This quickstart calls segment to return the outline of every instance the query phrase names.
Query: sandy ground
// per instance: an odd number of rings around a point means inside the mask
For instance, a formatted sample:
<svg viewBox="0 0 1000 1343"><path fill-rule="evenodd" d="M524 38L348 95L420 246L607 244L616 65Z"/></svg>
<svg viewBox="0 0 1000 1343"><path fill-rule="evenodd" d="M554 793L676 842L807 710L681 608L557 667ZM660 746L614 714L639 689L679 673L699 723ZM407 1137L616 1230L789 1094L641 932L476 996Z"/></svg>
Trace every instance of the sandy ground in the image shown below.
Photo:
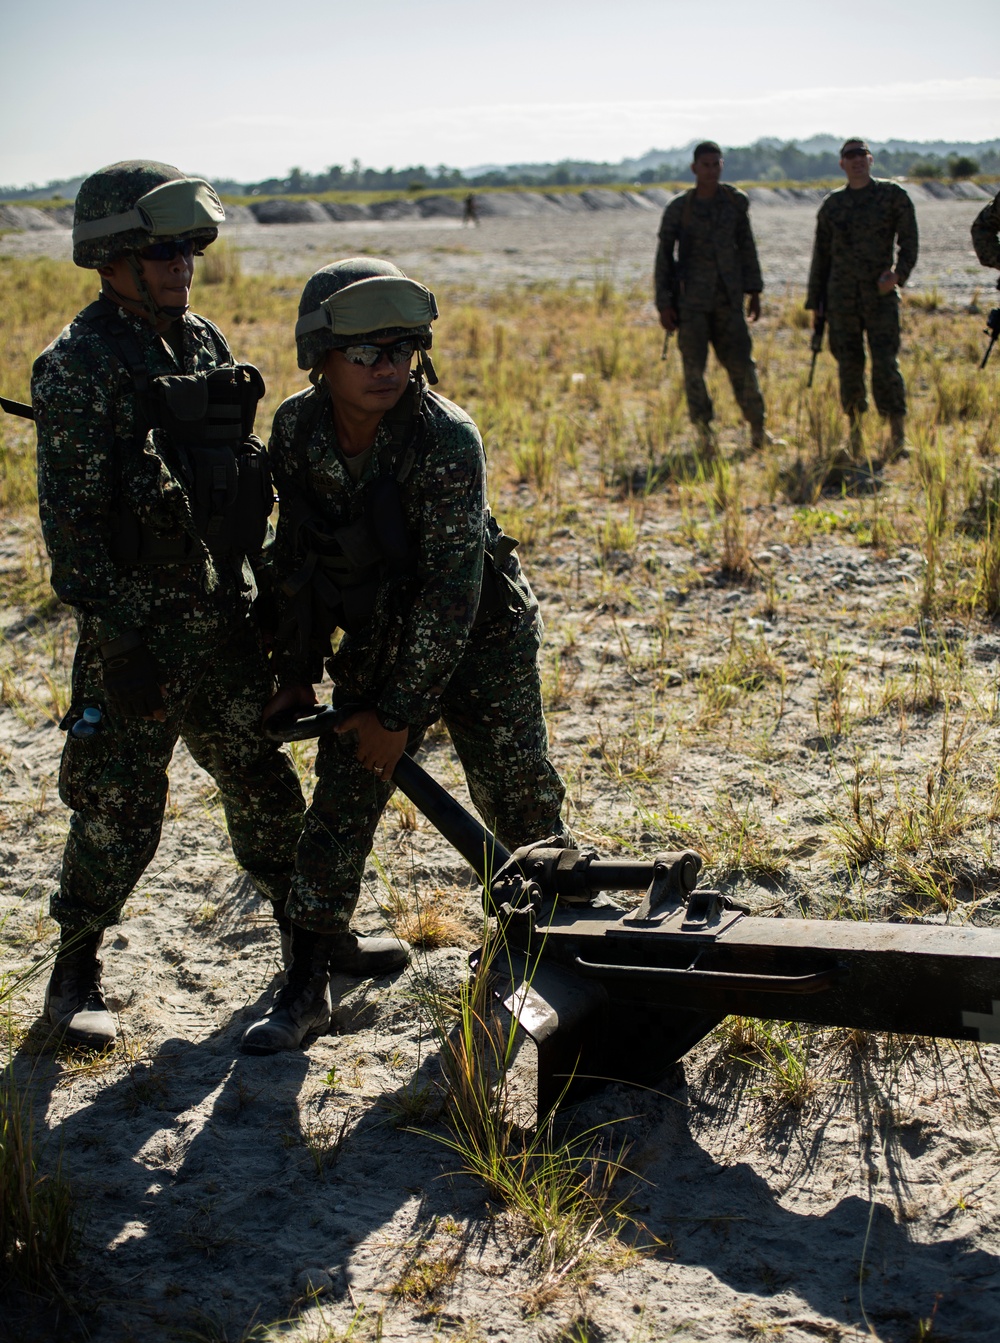
<svg viewBox="0 0 1000 1343"><path fill-rule="evenodd" d="M761 1069L727 1061L721 1034L706 1040L659 1092L612 1085L568 1117L575 1130L615 1121L611 1141L630 1144L636 1253L536 1302L531 1241L437 1141L433 1108L413 1119L414 1096L435 1096L436 1055L423 1004L427 982L457 985L479 928L478 897L457 856L403 806L387 811L357 922L365 932L384 927L390 906L440 904L464 923L464 944L419 954L404 975L368 986L337 982L337 1031L303 1052L267 1059L242 1058L235 1045L277 987L278 941L259 901L239 883L212 783L178 747L161 847L107 944L105 977L126 1043L105 1061L46 1052L39 1020L43 980L29 984L14 1005L15 1073L87 1211L79 1322L58 1325L60 1339L85 1327L94 1343L177 1339L240 1340L251 1323L291 1317L287 1339L463 1340L467 1343L629 1343L665 1339L1000 1340L1000 1049L883 1039L817 1042L814 1091L799 1111L781 1110ZM532 552L529 565L548 625L547 676L566 679L549 715L554 757L570 784L570 819L584 843L642 853L675 844L727 800L766 822L791 864L780 885L735 874L725 884L760 913L879 912L879 885L851 884L829 850L855 757L873 753L916 791L942 750L940 714L863 717L860 703L923 666L928 644L908 622L921 558L906 548L885 560L821 534L789 545L775 539L793 509L761 504L747 519L761 573L774 573L773 597L720 581L678 509L654 498L639 515L636 551L599 560L585 520ZM64 612L40 619L8 607L0 620L10 677L0 703L0 913L7 913L3 964L24 966L53 944L45 903L56 880L68 816L55 796L62 737L51 720L67 685L73 625ZM610 263L620 281L646 271L656 217L606 216L564 221L488 221L475 235L438 225L318 226L312 255L310 226L255 231L246 264L309 270L329 246L341 252L393 238L393 253L422 278L497 284L552 275L585 280ZM786 687L768 725L734 688L727 735L691 736L705 670L725 658L735 632L782 661ZM964 230L975 209L955 204L920 211L927 245L918 282L972 291ZM840 749L818 733L818 650L833 647L855 667L856 730ZM771 285L799 282L813 218L808 209L777 207L756 219ZM969 693L995 704L1000 638L944 624L933 636L963 662ZM979 921L1000 920L992 819L968 861ZM8 526L0 542L0 573L20 584L42 564L35 526ZM37 1301L0 1317L0 1339L54 1338L55 1318ZM992 776L1000 739L996 712L970 727L969 769ZM466 797L447 737L433 738L422 763L460 798ZM627 580L628 602L594 597L616 564ZM656 757L638 759L639 721ZM323 1292L311 1306L302 1300L309 1282Z"/></svg>
<svg viewBox="0 0 1000 1343"><path fill-rule="evenodd" d="M277 225L235 225L225 233L240 251L245 269L303 275L338 257L358 252L386 255L428 284L450 283L477 288L551 280L593 282L596 277L609 277L620 285L646 282L651 273L660 213L653 211L604 211L533 218L485 218L476 229L451 220ZM920 290L937 287L951 299L961 302L986 286L969 238L969 227L983 202L951 201L917 203L922 253L909 285ZM816 211L809 205L774 204L754 206L752 217L767 288L773 293L806 284ZM0 253L70 257L69 230L6 235L0 242Z"/></svg>

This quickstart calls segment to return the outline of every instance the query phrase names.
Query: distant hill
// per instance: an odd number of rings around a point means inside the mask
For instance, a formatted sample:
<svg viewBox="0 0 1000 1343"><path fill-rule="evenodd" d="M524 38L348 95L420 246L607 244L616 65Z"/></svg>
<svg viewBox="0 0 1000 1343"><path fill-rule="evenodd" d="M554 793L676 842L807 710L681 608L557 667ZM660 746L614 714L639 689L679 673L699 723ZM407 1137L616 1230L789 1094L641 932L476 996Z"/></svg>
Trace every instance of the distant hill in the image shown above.
<svg viewBox="0 0 1000 1343"><path fill-rule="evenodd" d="M443 165L430 171L424 165L382 169L365 168L357 159L348 168L336 164L315 175L293 167L286 176L252 183L215 179L216 188L228 195L314 194L334 190L372 191L493 186L548 186L634 182L645 184L686 175L695 139L670 149L652 148L641 155L614 163L577 160L528 164L486 164L460 170ZM830 134L816 134L806 139L786 141L764 136L748 146L723 146L729 179L768 181L806 181L838 175L841 138ZM983 173L1000 173L1000 138L980 142L891 140L870 142L876 158L876 173L892 176L909 175L916 166L934 175L946 176L956 159L971 159ZM0 187L0 201L74 199L82 176L38 185Z"/></svg>

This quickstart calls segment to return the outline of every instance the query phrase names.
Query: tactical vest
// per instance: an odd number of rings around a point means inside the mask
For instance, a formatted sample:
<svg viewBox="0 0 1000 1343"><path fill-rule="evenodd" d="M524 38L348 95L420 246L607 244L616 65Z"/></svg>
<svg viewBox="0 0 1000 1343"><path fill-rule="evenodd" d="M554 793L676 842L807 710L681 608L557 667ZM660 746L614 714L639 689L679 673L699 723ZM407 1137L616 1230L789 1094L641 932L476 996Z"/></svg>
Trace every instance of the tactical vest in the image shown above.
<svg viewBox="0 0 1000 1343"><path fill-rule="evenodd" d="M111 304L100 299L81 312L79 319L95 331L129 372L135 390L142 436L150 429L161 430L168 441L163 458L185 492L193 526L181 522L166 531L137 516L122 498L123 453L138 445L119 444L116 465L116 502L112 522L112 556L126 566L196 563L201 543L218 563L258 552L265 538L274 496L265 448L253 435L256 408L265 388L260 372L250 364L231 364L204 372L150 377L137 340ZM225 342L210 322L206 324L222 349Z"/></svg>
<svg viewBox="0 0 1000 1343"><path fill-rule="evenodd" d="M306 656L314 643L325 644L337 627L350 634L362 632L373 617L378 590L385 581L414 575L417 550L408 537L401 488L421 456L426 427L422 412L423 382L411 380L397 405L382 418L390 439L378 450L382 472L369 481L362 494L360 513L350 523L331 529L310 505L304 487L283 488L280 503L285 523L293 532L296 553L305 555L304 565L280 585L288 601L288 614L276 634L276 644L285 645L295 636L299 655ZM511 582L499 572L518 544L504 535L492 552L484 552L483 579L474 628L509 608L503 591ZM297 460L302 459L311 436L327 406L328 395L322 387L300 408L293 436L292 455Z"/></svg>

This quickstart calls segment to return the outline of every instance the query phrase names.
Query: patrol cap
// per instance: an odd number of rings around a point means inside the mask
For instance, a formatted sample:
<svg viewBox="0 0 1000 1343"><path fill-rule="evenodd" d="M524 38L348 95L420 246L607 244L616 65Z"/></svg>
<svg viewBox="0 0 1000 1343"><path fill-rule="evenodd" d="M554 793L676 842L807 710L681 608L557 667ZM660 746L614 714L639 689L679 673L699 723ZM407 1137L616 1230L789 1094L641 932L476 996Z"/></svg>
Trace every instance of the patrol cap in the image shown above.
<svg viewBox="0 0 1000 1343"><path fill-rule="evenodd" d="M215 229L225 220L225 211L215 190L201 178L182 178L163 183L139 198L131 209L104 218L75 224L73 230L73 244L141 229L154 238L177 238L189 233Z"/></svg>
<svg viewBox="0 0 1000 1343"><path fill-rule="evenodd" d="M692 161L697 160L702 154L717 154L721 157L723 152L719 144L713 141L703 141L696 145L693 151L692 157Z"/></svg>
<svg viewBox="0 0 1000 1343"><path fill-rule="evenodd" d="M863 149L867 154L872 152L866 140L860 137L849 137L842 145L840 151L840 157L843 157L844 153L850 148L858 148Z"/></svg>

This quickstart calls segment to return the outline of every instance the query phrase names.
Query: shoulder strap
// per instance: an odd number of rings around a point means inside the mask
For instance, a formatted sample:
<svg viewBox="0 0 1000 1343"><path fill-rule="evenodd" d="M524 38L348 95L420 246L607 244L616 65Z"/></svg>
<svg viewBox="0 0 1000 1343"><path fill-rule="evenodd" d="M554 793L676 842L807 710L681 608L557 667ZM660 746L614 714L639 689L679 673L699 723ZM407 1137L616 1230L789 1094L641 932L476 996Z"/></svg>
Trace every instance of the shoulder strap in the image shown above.
<svg viewBox="0 0 1000 1343"><path fill-rule="evenodd" d="M121 319L116 309L104 299L97 299L79 314L78 319L92 328L105 342L119 361L130 372L136 392L145 409L150 387L150 378L142 352L133 334Z"/></svg>
<svg viewBox="0 0 1000 1343"><path fill-rule="evenodd" d="M233 356L227 341L218 326L210 320L199 314L197 319L207 330L216 348L216 353L222 363L228 366L233 364Z"/></svg>
<svg viewBox="0 0 1000 1343"><path fill-rule="evenodd" d="M298 407L292 439L292 446L296 460L304 452L309 440L325 409L326 400L319 388L313 388L311 397L307 394Z"/></svg>
<svg viewBox="0 0 1000 1343"><path fill-rule="evenodd" d="M382 461L399 483L403 483L412 471L423 436L423 415L424 386L421 378L410 378L402 397L382 420L389 432L389 442L382 451Z"/></svg>

